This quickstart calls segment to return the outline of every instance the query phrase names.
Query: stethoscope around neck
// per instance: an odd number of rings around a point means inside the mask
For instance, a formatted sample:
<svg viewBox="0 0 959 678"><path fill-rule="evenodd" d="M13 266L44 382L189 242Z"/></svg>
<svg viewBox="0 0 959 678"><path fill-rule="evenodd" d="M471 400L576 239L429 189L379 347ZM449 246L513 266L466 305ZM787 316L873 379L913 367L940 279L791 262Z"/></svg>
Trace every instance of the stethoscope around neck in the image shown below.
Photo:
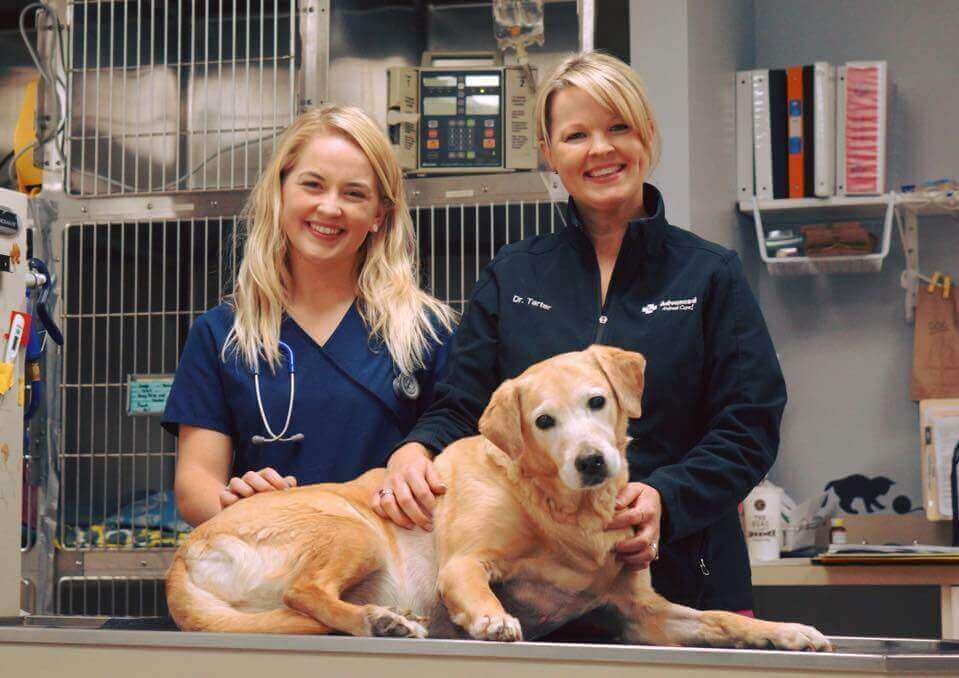
<svg viewBox="0 0 959 678"><path fill-rule="evenodd" d="M251 439L252 444L261 445L276 442L296 442L301 441L306 437L301 433L285 436L291 422L295 392L295 366L293 352L289 345L279 340L278 345L280 350L286 355L289 366L290 392L287 412L284 425L280 433L274 433L269 424L262 402L259 380L259 361L255 362L253 366L254 388L261 419L268 436L254 435ZM417 400L421 394L420 384L414 375L400 372L395 377L392 383L393 390L397 397L413 401Z"/></svg>
<svg viewBox="0 0 959 678"><path fill-rule="evenodd" d="M257 402L263 425L269 437L254 435L251 440L252 444L259 445L275 442L294 442L301 441L305 438L304 434L299 433L284 437L289 427L292 415L295 392L295 365L292 349L284 341L279 341L279 349L286 354L289 366L290 392L286 419L282 430L278 433L274 433L269 423L263 407L259 381L259 359L253 366L254 385Z"/></svg>

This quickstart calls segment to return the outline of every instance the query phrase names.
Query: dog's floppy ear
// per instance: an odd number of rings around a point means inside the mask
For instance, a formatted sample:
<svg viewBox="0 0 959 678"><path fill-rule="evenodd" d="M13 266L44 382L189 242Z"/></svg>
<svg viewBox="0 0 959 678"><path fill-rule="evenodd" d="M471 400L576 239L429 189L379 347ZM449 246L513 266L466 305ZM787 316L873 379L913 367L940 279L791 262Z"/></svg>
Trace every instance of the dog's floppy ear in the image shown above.
<svg viewBox="0 0 959 678"><path fill-rule="evenodd" d="M519 397L519 389L515 379L503 382L494 392L489 403L479 421L478 427L481 434L496 446L513 458L518 457L522 451L523 447L522 424Z"/></svg>
<svg viewBox="0 0 959 678"><path fill-rule="evenodd" d="M641 403L644 386L644 373L646 362L644 357L639 353L607 346L593 345L587 350L596 360L600 368L610 383L615 394L623 410L629 418L637 418L641 416Z"/></svg>

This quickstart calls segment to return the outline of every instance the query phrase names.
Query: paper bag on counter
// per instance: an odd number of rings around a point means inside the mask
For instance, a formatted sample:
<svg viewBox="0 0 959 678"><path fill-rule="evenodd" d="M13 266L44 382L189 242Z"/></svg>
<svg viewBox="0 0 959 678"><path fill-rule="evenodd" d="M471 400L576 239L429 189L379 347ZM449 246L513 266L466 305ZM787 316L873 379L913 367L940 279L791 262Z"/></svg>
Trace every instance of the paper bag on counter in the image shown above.
<svg viewBox="0 0 959 678"><path fill-rule="evenodd" d="M948 398L959 397L959 331L955 290L946 298L940 286L931 291L923 284L919 289L915 316L914 353L911 383L911 396L913 400Z"/></svg>
<svg viewBox="0 0 959 678"><path fill-rule="evenodd" d="M817 529L832 516L836 513L838 505L838 499L834 492L822 492L798 505L788 494L784 494L782 505L783 543L783 552L786 553L800 550L815 546Z"/></svg>

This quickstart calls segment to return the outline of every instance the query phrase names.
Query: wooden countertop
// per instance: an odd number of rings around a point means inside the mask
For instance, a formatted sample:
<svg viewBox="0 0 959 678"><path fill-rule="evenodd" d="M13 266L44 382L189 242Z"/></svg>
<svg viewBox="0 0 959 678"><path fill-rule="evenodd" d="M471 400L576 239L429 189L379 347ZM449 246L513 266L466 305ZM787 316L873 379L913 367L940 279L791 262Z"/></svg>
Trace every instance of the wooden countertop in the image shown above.
<svg viewBox="0 0 959 678"><path fill-rule="evenodd" d="M959 564L913 564L825 565L813 562L808 558L784 558L778 560L752 564L752 580L754 586L805 586L856 585L959 585Z"/></svg>

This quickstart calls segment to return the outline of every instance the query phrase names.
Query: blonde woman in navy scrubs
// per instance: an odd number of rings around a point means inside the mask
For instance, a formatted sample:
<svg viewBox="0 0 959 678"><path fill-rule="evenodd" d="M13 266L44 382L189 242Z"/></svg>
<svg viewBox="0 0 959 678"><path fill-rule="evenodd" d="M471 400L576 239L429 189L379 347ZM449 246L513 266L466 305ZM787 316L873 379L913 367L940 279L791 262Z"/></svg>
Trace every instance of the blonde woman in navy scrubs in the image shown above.
<svg viewBox="0 0 959 678"><path fill-rule="evenodd" d="M164 427L179 438L175 485L177 505L184 519L195 526L251 494L311 483L347 481L385 462L390 451L405 437L432 398L434 382L445 364L444 342L451 330L453 311L418 288L415 277L413 232L400 171L385 136L365 113L353 107L325 106L302 114L281 137L275 154L252 192L242 223L248 229L233 296L197 318L190 329L163 419ZM436 477L425 477L436 493L444 490Z"/></svg>

